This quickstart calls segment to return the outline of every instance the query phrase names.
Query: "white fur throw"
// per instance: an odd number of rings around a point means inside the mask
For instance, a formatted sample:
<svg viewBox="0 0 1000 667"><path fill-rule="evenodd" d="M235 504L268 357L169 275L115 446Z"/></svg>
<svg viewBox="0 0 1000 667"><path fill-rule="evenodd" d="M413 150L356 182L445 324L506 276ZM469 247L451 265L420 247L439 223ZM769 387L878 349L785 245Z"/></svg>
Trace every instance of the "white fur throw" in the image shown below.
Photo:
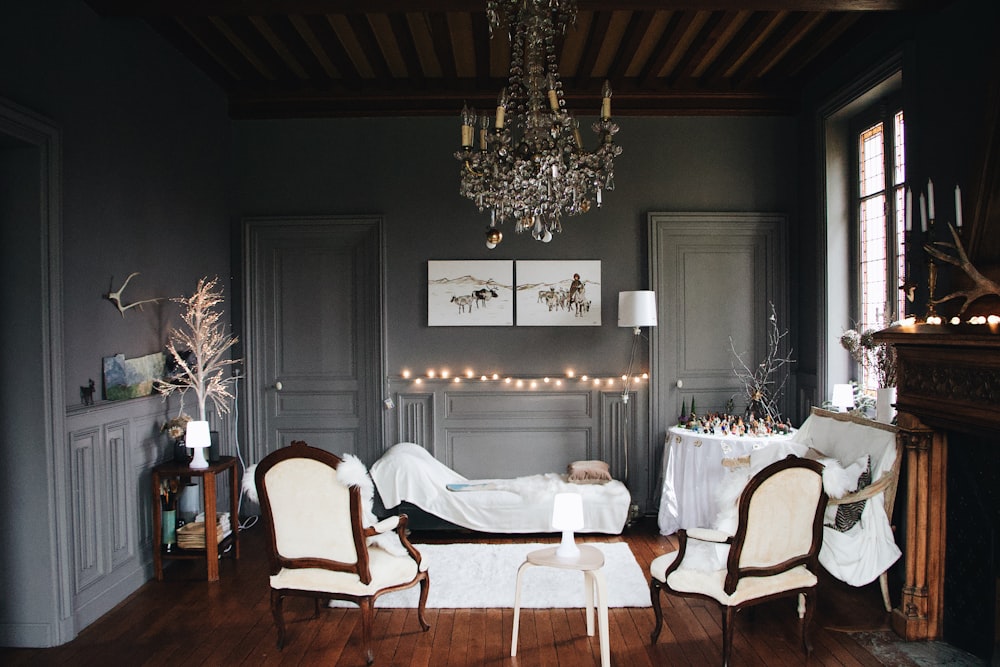
<svg viewBox="0 0 1000 667"><path fill-rule="evenodd" d="M337 478L340 483L348 487L355 486L359 487L362 503L362 525L367 528L375 525L378 521L373 511L374 485L363 462L357 457L348 453L343 453L341 463L337 469ZM400 542L397 534L393 531L378 534L368 538L368 546L377 546L389 553L396 556L404 556L408 553ZM255 479L256 463L247 468L244 474L242 488L247 497L255 503L259 503Z"/></svg>
<svg viewBox="0 0 1000 667"><path fill-rule="evenodd" d="M257 464L253 464L245 469L242 481L242 491L249 500L259 505L259 499L255 479L255 472Z"/></svg>
<svg viewBox="0 0 1000 667"><path fill-rule="evenodd" d="M726 479L716 490L716 500L719 510L712 528L730 536L735 534L738 522L738 507L740 496L750 478L772 461L764 461L755 466L732 469L728 472ZM824 467L822 474L824 489L830 498L839 498L857 489L859 476L866 470L868 457L865 456L845 468L836 459L828 458L818 459ZM684 568L702 571L717 571L725 568L728 558L729 546L696 540L689 540Z"/></svg>

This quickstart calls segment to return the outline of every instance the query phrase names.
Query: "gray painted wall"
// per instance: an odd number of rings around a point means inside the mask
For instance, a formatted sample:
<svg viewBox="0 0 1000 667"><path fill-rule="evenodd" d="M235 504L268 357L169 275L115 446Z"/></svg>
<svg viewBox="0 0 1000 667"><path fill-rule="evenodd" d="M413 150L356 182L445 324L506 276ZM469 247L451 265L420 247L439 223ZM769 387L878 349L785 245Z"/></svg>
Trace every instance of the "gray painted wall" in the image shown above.
<svg viewBox="0 0 1000 667"><path fill-rule="evenodd" d="M56 387L57 403L79 404L79 387L92 378L100 387L102 357L117 353L136 357L162 349L167 329L176 321L176 304L129 311L124 319L103 295L132 271L142 271L125 292L128 301L191 292L199 275L229 275L228 183L230 134L224 95L139 21L101 19L82 1L52 0L4 8L0 29L0 96L46 119L60 131L62 150L63 319L64 348L53 351L66 385ZM69 446L64 432L46 437L46 402L39 385L44 351L35 349L41 295L38 283L46 260L39 252L39 224L29 218L16 218L8 206L3 217L3 240L8 251L19 250L23 263L4 262L3 335L6 362L0 416L0 433L6 465L0 480L0 513L9 519L5 533L3 595L0 604L0 644L41 645L64 642L76 634L70 596L69 530L53 518L68 515L70 507L55 507L57 489L70 496L65 452L53 458L55 449ZM4 180L12 188L19 178L38 180L25 164L6 156L2 163L17 172ZM19 372L31 372L32 380L9 372L14 361Z"/></svg>
<svg viewBox="0 0 1000 667"><path fill-rule="evenodd" d="M405 367L421 373L427 368L497 368L506 373L560 374L569 366L580 372L620 374L627 365L631 332L617 327L617 292L648 288L645 231L647 211L776 211L788 214L794 225L797 181L793 118L621 118L619 138L624 150L616 165L616 190L605 195L603 208L564 221L564 232L547 245L505 229L505 240L491 252L482 240L489 216L458 195L459 166L453 156L459 133L457 118L249 121L236 121L234 145L238 216L375 213L385 215L386 231L387 372L393 376ZM431 259L593 259L602 260L602 327L427 327L426 262Z"/></svg>

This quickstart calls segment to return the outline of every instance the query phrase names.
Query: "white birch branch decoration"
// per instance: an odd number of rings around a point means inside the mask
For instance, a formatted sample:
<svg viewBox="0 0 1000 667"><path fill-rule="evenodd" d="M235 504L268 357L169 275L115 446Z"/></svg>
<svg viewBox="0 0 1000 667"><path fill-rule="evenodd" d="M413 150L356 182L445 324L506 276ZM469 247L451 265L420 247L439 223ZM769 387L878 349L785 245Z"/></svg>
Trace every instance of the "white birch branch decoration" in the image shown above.
<svg viewBox="0 0 1000 667"><path fill-rule="evenodd" d="M134 307L138 307L141 312L142 305L146 303L152 303L164 300L164 298L158 298L142 300L125 305L122 302L122 294L131 279L139 274L139 272L132 272L125 280L120 288L116 291L105 294L106 298L113 302L121 313L123 319L125 315L125 311Z"/></svg>
<svg viewBox="0 0 1000 667"><path fill-rule="evenodd" d="M966 273L973 282L973 286L965 290L958 290L940 298L934 299L930 302L935 305L958 298L964 297L964 302L956 315L961 316L972 302L986 296L1000 296L1000 285L983 275L973 266L966 253L956 229L952 224L948 222L948 227L955 243L937 242L924 245L925 251L934 258L958 267ZM957 257L946 252L947 249L954 249Z"/></svg>

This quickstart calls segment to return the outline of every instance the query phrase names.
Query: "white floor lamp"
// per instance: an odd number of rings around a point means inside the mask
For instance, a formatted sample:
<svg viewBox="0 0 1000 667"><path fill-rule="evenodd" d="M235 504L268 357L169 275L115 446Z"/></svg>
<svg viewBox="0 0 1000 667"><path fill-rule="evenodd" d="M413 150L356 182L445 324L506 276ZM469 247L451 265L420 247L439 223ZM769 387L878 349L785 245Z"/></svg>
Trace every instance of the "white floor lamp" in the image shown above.
<svg viewBox="0 0 1000 667"><path fill-rule="evenodd" d="M629 409L628 404L635 362L641 335L641 327L651 327L657 325L657 312L655 292L651 290L627 291L619 292L618 315L618 327L633 327L633 337L628 367L623 377L622 402L624 406L624 434L623 438L624 450L624 464L625 468L623 481L627 487L629 475Z"/></svg>

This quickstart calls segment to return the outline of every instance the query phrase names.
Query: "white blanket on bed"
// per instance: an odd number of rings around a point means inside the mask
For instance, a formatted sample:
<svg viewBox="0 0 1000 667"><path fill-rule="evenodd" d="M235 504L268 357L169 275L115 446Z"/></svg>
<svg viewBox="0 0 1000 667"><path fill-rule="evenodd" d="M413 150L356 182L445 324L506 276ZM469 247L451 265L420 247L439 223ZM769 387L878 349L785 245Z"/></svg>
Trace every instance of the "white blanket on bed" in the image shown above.
<svg viewBox="0 0 1000 667"><path fill-rule="evenodd" d="M577 532L617 534L621 532L627 519L631 497L627 488L617 480L601 484L573 484L566 482L564 475L549 473L509 479L469 480L440 462L421 446L413 443L400 443L393 446L371 466L370 473L386 508L392 508L406 500L425 511L457 525L477 531L500 533L537 533L554 532L551 527L552 499L556 492L578 492L583 498L585 528ZM463 491L448 491L447 484L472 484ZM474 487L480 484L484 485L479 491Z"/></svg>

